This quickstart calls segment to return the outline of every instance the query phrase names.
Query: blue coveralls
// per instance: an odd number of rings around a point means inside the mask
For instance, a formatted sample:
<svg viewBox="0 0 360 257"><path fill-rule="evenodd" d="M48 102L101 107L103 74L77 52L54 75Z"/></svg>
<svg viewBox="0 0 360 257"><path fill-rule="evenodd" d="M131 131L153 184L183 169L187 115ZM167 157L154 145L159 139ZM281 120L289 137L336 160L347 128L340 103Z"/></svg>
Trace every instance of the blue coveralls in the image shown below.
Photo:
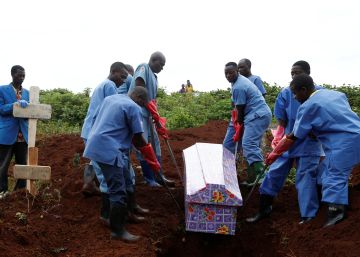
<svg viewBox="0 0 360 257"><path fill-rule="evenodd" d="M255 84L261 93L262 95L266 94L266 91L264 87L263 82L259 76L255 75L252 75L248 77L249 80L254 84Z"/></svg>
<svg viewBox="0 0 360 257"><path fill-rule="evenodd" d="M295 160L296 168L296 186L298 193L298 199L301 217L315 217L319 206L317 191L317 181L319 185L321 182L317 180L320 178L321 173L319 167L320 156L324 156L320 142L307 136L304 140L297 140L292 148L277 159L270 167L259 189L260 194L265 194L275 196L279 193L284 184L289 172L293 166ZM285 134L289 134L292 132L296 118L297 112L300 104L294 97L289 87L286 87L281 91L277 97L274 108L274 114L277 119L286 122Z"/></svg>
<svg viewBox="0 0 360 257"><path fill-rule="evenodd" d="M260 162L264 160L260 148L262 137L271 122L271 110L265 102L265 100L261 93L253 83L245 77L239 74L237 80L232 85L232 101L234 105L246 105L244 113L245 114L244 121L244 131L242 139L239 143L243 150L243 155L249 165L255 162ZM235 133L235 131L232 120L231 120L228 127L223 144L227 149L233 153L235 152L235 144L232 139Z"/></svg>
<svg viewBox="0 0 360 257"><path fill-rule="evenodd" d="M357 114L352 111L345 94L331 90L324 89L315 91L308 100L303 103L299 108L293 132L297 139L305 139L311 131L318 139L322 145L326 155L326 168L323 175L322 201L327 203L348 205L348 179L353 166L360 162L360 120Z"/></svg>
<svg viewBox="0 0 360 257"><path fill-rule="evenodd" d="M88 137L84 152L84 157L88 158L97 162L101 169L108 187L109 199L112 205L122 206L126 206L127 194L124 169L126 165L124 159L124 157L128 152L132 144L133 135L139 133L143 132L142 124L141 109L137 104L126 95L115 94L104 99L103 103L100 107L95 121Z"/></svg>
<svg viewBox="0 0 360 257"><path fill-rule="evenodd" d="M130 86L129 93L134 89L136 85L135 82L137 78L142 78L145 83L145 87L148 92L148 97L150 101L156 98L157 94L158 86L157 76L152 71L148 64L144 63L138 66L135 72ZM152 125L152 120L151 115L147 109L143 106L142 111L143 124L144 132L144 138L147 143L153 143L151 136L150 125ZM144 159L139 151L136 151L136 155L142 166L142 169L144 174L144 178L147 182L151 184L155 181L154 175L150 168ZM156 129L153 129L153 133L154 137L153 139L154 143L154 151L161 165L161 151L159 139Z"/></svg>
<svg viewBox="0 0 360 257"><path fill-rule="evenodd" d="M82 129L81 136L86 144L87 139L91 129L94 122L100 106L105 98L108 96L117 94L117 89L116 85L112 80L106 79L95 88L91 97L89 107L84 122ZM104 178L101 169L95 160L91 160L91 164L93 167L98 180L100 184L99 190L103 193L107 193L108 191L105 179Z"/></svg>

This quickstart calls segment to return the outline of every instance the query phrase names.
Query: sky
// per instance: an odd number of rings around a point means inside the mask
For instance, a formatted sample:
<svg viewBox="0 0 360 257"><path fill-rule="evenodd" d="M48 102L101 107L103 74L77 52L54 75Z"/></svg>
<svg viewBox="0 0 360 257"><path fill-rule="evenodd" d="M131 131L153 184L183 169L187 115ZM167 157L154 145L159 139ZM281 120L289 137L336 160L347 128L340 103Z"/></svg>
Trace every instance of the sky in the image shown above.
<svg viewBox="0 0 360 257"><path fill-rule="evenodd" d="M299 60L305 60L310 63L312 76L317 84L343 85L342 84L360 85L360 20L358 15L359 5L356 0L335 1L331 0L304 0L300 1L284 0L223 0L219 1L211 0L139 0L135 1L111 0L94 1L90 0L2 0L0 4L0 84L7 84L11 82L10 68L17 63L25 68L26 76L23 87L38 86L42 89L66 88L74 92L80 92L89 87L93 89L108 76L110 65L117 60L135 66L148 61L151 54L156 51L162 51L166 57L166 64L162 72L158 74L159 84L169 92L178 91L188 78L192 83L195 90L206 91L229 88L229 84L224 75L224 65L231 61L237 62L244 57L252 61L252 73L259 76L266 82L286 87L291 80L290 70L293 63Z"/></svg>

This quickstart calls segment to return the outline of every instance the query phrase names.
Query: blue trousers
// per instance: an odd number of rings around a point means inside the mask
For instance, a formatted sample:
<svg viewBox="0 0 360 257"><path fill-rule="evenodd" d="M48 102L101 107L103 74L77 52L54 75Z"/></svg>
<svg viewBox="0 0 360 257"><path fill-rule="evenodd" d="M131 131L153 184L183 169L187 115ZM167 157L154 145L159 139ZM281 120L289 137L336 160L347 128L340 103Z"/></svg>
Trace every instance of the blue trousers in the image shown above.
<svg viewBox="0 0 360 257"><path fill-rule="evenodd" d="M285 157L281 156L271 165L269 170L266 174L264 180L259 188L260 194L267 194L275 197L280 191L284 184L289 172L291 169L295 160L296 164L296 179L295 183L298 194L298 200L301 217L315 217L319 207L319 201L317 193L318 176L319 168L319 163L320 157L316 156L308 156L293 158L286 157L286 152Z"/></svg>
<svg viewBox="0 0 360 257"><path fill-rule="evenodd" d="M128 152L123 155L123 160L124 158L125 166L123 167L124 179L125 177L126 190L129 192L134 192L135 190L135 173L131 164L130 159L130 149ZM92 166L93 165L96 176L100 184L99 190L103 193L108 193L108 186L105 178L104 177L103 173L98 163L94 161L91 161Z"/></svg>
<svg viewBox="0 0 360 257"><path fill-rule="evenodd" d="M107 185L108 189L109 199L111 203L111 205L117 206L121 206L126 207L127 205L127 195L125 181L124 172L124 168L98 162L98 164L101 170Z"/></svg>
<svg viewBox="0 0 360 257"><path fill-rule="evenodd" d="M263 161L263 158L261 148L261 142L263 135L270 124L271 120L271 115L264 115L266 116L259 117L251 121L244 123L245 127L244 126L244 131L242 139L239 143L243 150L243 156L247 161L249 165L255 162ZM235 152L235 144L232 139L235 133L235 130L232 121L230 121L223 143L223 146L233 153Z"/></svg>

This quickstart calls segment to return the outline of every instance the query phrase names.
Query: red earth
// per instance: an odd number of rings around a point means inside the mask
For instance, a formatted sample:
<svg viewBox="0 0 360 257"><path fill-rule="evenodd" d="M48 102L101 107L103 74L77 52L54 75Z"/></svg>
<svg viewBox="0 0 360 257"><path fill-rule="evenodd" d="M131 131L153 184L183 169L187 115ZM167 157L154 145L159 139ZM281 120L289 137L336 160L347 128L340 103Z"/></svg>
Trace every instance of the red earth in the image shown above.
<svg viewBox="0 0 360 257"><path fill-rule="evenodd" d="M50 185L38 184L41 192L34 198L23 191L16 192L0 201L0 256L148 256L311 256L360 256L360 168L354 169L349 189L351 205L348 211L348 219L330 228L322 228L326 215L325 206L322 206L316 219L304 225L298 225L299 215L296 190L293 185L286 185L275 201L272 217L255 224L244 223L244 218L256 212L258 205L258 191L254 193L246 206L238 209L238 224L235 236L227 236L185 232L184 227L184 212L177 209L171 197L164 188L150 188L144 185L139 171L137 168L137 200L143 206L152 210L145 223L128 225L129 231L142 236L141 240L132 244L114 240L110 240L109 231L99 220L100 197L85 197L81 194L83 165L87 161L80 157L84 147L79 135L61 135L39 140L39 165L48 165L52 167L52 177ZM225 134L227 123L223 121L212 121L201 127L171 131L171 145L181 170L183 169L182 150L198 142L221 143ZM163 166L168 177L176 180L177 186L171 191L183 209L184 191L166 148L163 146ZM248 192L247 188L241 188L244 199Z"/></svg>

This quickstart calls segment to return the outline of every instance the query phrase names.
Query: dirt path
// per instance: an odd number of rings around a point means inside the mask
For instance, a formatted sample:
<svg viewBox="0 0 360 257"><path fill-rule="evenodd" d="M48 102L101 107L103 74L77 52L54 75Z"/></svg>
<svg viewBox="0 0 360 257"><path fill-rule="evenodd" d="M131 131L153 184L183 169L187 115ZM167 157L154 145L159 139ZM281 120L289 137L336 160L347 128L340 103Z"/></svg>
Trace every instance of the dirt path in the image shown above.
<svg viewBox="0 0 360 257"><path fill-rule="evenodd" d="M154 189L143 185L141 176L137 175L137 194L138 202L152 211L146 223L129 225L129 230L143 237L137 244L128 244L118 241L110 240L108 229L99 222L100 197L85 198L81 193L82 181L82 166L86 161L79 157L83 150L83 143L77 135L55 136L39 143L40 155L39 165L50 165L52 169L52 179L51 186L42 192L34 201L23 192L18 192L0 202L0 256L148 256L309 256L360 256L360 168L353 172L352 184L350 188L351 208L348 213L348 219L332 228L326 229L321 228L325 218L324 206L315 220L303 226L298 225L299 218L296 191L293 186L286 186L275 202L272 217L253 225L243 223L244 217L255 212L257 208L258 192L254 193L247 208L238 210L238 227L236 236L224 236L193 233L185 233L183 214L178 212L169 196L163 188ZM226 121L211 121L203 127L172 131L171 142L177 160L182 169L183 164L181 154L183 149L197 142L221 143L226 129ZM167 176L177 180L177 186L173 192L178 201L183 205L183 190L166 148L163 149L163 162ZM246 189L241 188L243 196L247 194Z"/></svg>

